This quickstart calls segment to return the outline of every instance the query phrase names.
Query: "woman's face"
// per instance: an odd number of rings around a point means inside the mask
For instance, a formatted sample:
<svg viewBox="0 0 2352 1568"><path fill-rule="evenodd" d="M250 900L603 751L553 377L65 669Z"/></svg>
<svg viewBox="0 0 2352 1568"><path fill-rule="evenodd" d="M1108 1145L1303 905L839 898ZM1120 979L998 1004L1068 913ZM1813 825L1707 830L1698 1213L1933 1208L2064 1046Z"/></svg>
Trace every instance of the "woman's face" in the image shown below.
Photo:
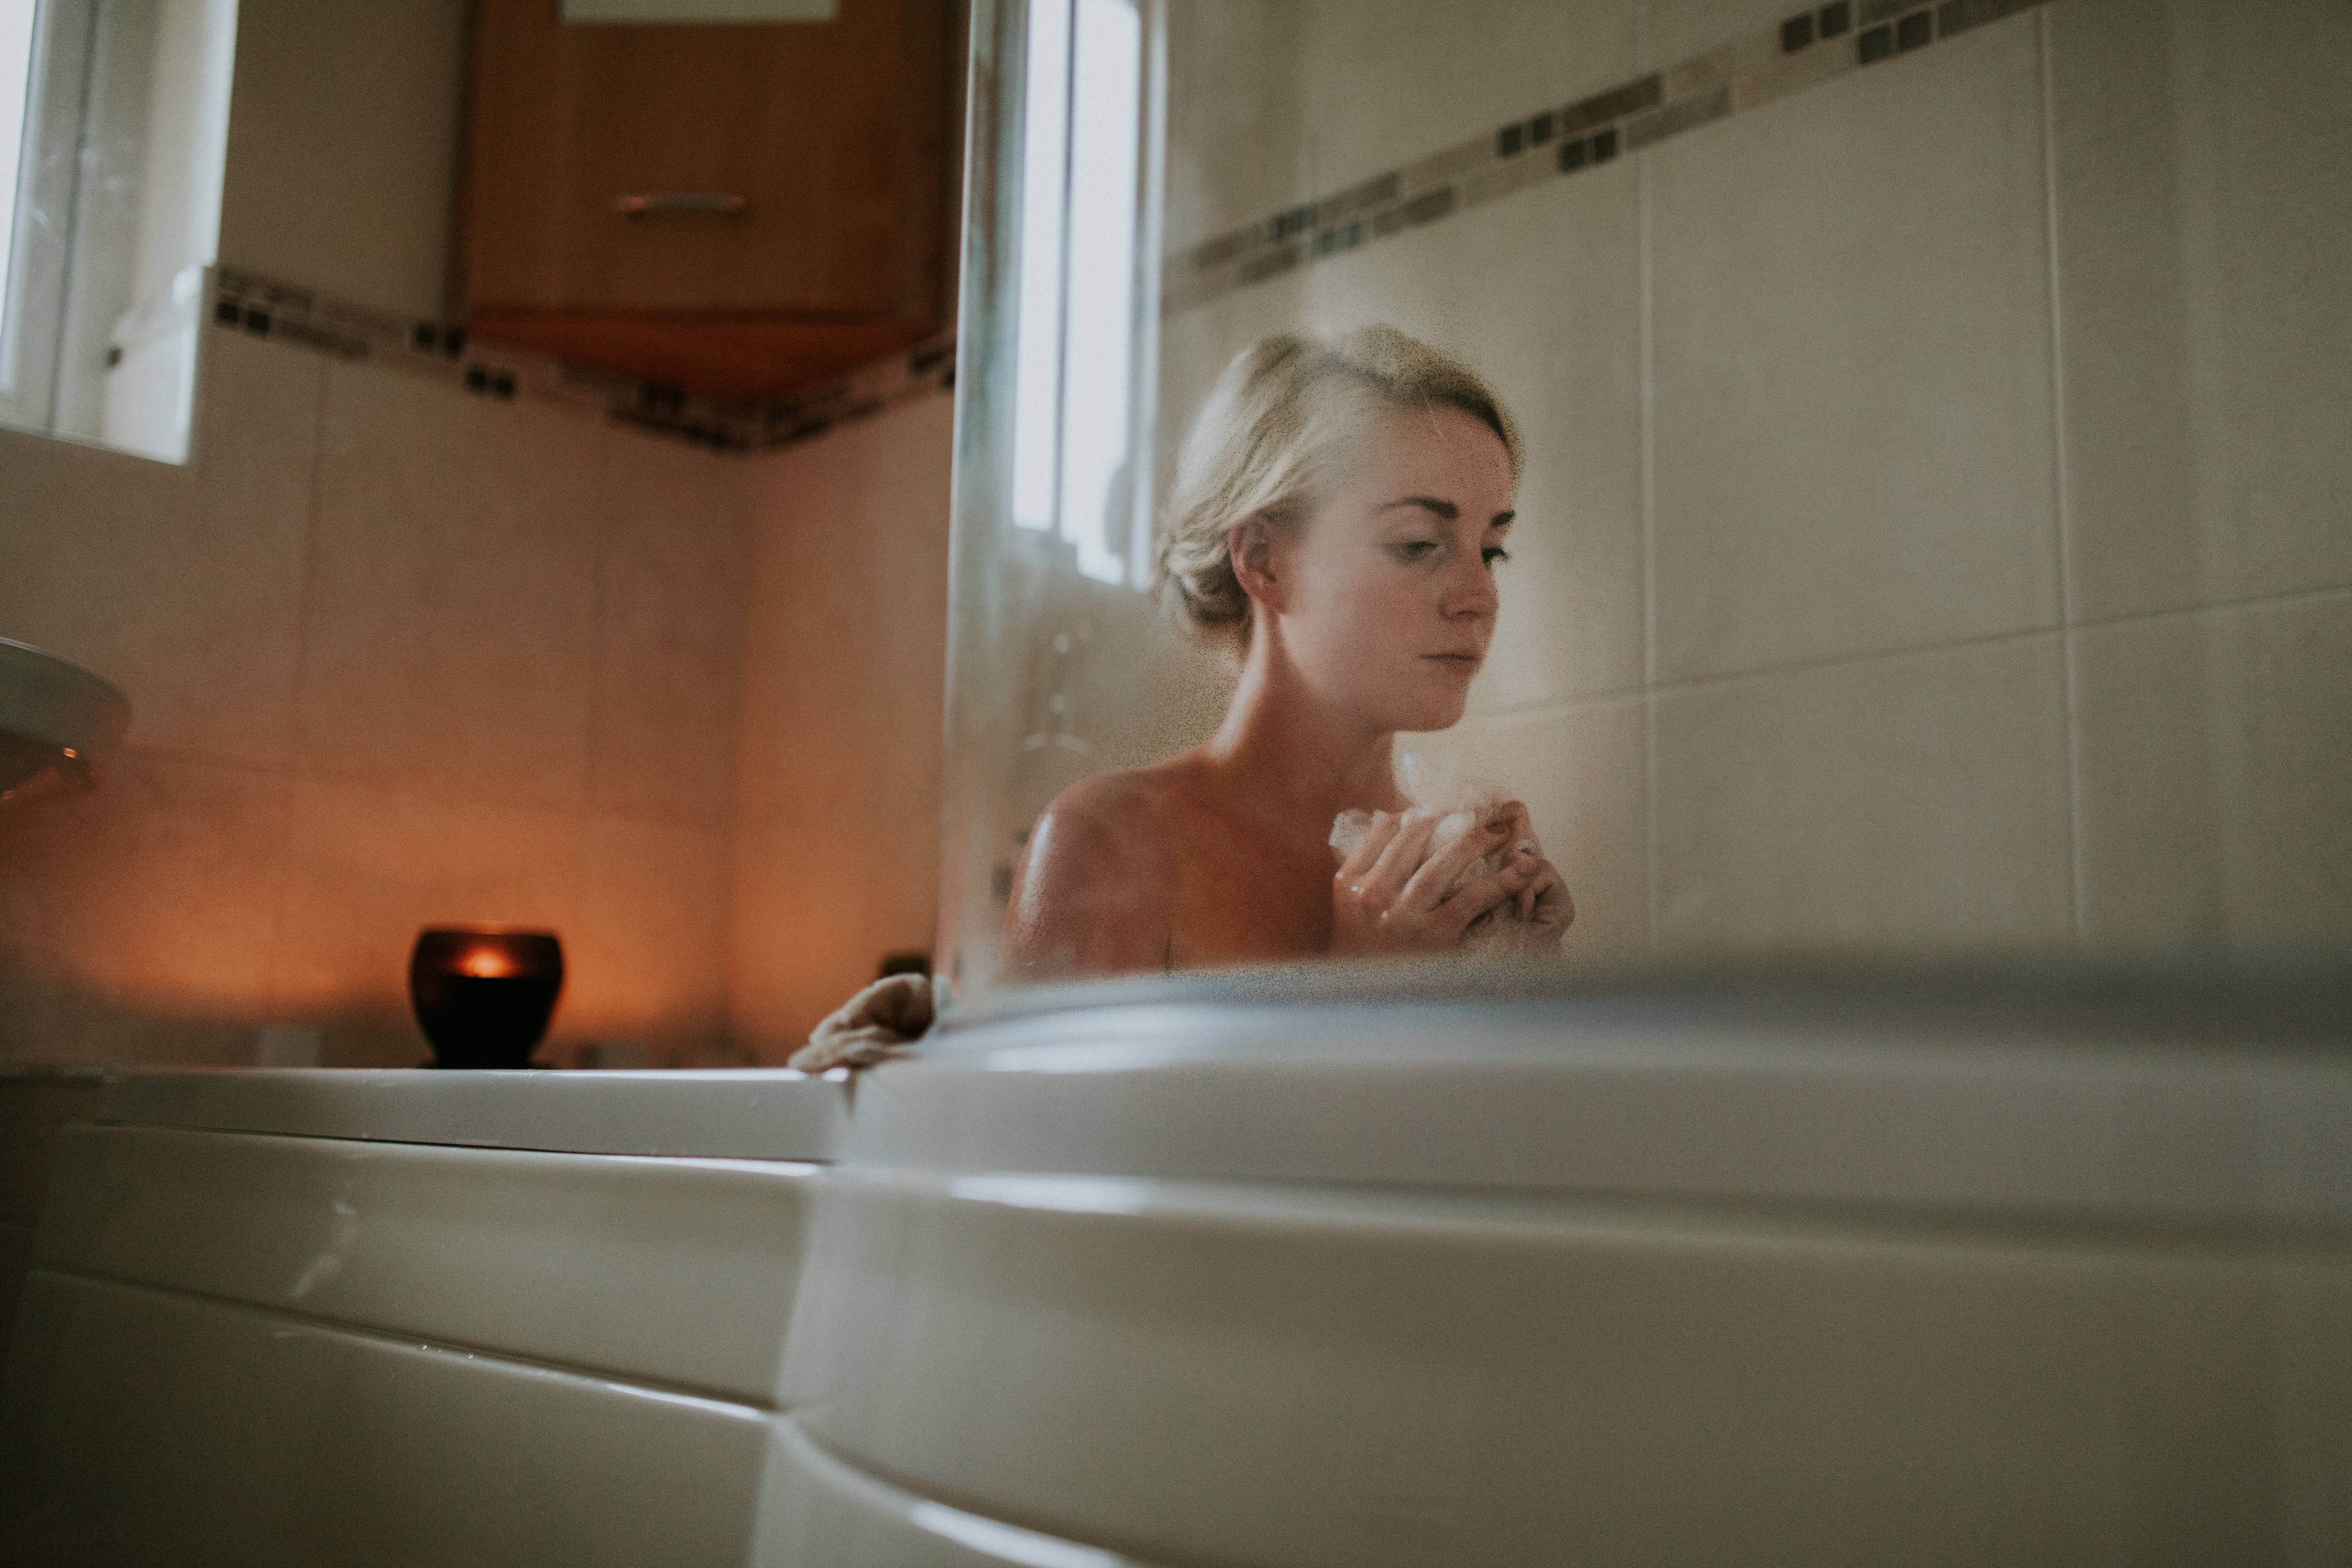
<svg viewBox="0 0 2352 1568"><path fill-rule="evenodd" d="M1494 632L1498 602L1494 574L1513 515L1513 483L1507 448L1485 422L1456 408L1380 411L1368 426L1343 476L1305 524L1274 542L1270 553L1276 587L1273 610L1284 649L1320 699L1377 729L1412 731L1447 729L1460 719Z"/></svg>

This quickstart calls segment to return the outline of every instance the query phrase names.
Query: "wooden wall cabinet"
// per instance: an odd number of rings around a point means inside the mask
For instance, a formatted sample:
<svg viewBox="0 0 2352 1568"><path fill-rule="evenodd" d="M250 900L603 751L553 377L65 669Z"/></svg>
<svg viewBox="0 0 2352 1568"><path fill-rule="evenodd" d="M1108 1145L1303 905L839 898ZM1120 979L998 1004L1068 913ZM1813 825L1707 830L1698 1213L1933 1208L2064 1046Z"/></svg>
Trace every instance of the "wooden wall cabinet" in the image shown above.
<svg viewBox="0 0 2352 1568"><path fill-rule="evenodd" d="M945 325L949 272L954 0L841 0L833 23L652 26L564 25L555 0L475 0L455 286L471 331L735 402L772 396L908 347Z"/></svg>

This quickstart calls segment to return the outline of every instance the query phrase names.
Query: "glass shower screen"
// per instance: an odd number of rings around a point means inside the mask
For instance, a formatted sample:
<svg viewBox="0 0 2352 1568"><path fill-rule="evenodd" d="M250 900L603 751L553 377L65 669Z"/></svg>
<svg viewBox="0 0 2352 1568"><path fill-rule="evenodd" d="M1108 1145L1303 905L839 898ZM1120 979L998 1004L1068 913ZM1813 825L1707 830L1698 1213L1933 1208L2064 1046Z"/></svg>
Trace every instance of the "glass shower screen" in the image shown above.
<svg viewBox="0 0 2352 1568"><path fill-rule="evenodd" d="M1342 902L1357 885L1435 860L1450 814L1527 858L1573 899L1573 923L1514 945L1585 966L1707 955L2302 952L2352 948L2352 863L2337 782L2352 765L2352 547L2335 499L2352 487L2351 163L2352 13L2320 0L1843 0L1802 8L1780 0L982 0L975 5L940 964L959 1003L1019 981L1306 960L1381 948ZM1430 809L1426 838L1346 868L1339 810ZM1361 895L1418 934L1391 952L1448 945L1392 881ZM1353 764L1370 734L1386 748L1377 782ZM1496 910L1524 921L1536 900L1524 881Z"/></svg>

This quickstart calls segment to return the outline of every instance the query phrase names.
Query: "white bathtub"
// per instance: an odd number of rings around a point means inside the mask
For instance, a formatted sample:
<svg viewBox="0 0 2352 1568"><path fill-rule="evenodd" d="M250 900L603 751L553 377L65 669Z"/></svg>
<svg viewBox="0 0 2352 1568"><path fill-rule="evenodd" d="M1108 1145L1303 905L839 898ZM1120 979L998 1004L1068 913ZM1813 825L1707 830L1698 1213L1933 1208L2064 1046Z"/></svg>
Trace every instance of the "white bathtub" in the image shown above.
<svg viewBox="0 0 2352 1568"><path fill-rule="evenodd" d="M128 1076L65 1145L0 1410L12 1562L760 1563L774 1568L1647 1563L2335 1563L2352 1553L2352 1058L2342 976L2228 984L1979 974L1893 983L1856 976L1645 983L1604 993L1499 979L1473 1004L1422 980L1335 975L1092 988L957 1020L919 1056L845 1085L783 1075L216 1074Z"/></svg>
<svg viewBox="0 0 2352 1568"><path fill-rule="evenodd" d="M1130 987L1122 1005L1019 1012L950 1029L921 1060L883 1068L862 1085L844 1159L823 1187L782 1390L786 1434L761 1521L768 1563L1343 1564L2335 1563L2352 1561L2352 1044L2341 984L2227 984L1977 974L1890 984L1853 976L1650 986L1612 995L1535 987L1472 1003L1409 982L1342 1004L1330 979L1235 984L1212 1002L1164 984Z"/></svg>
<svg viewBox="0 0 2352 1568"><path fill-rule="evenodd" d="M568 1074L388 1071L125 1074L108 1085L92 1124L68 1130L36 1245L0 1402L0 1562L34 1563L739 1564L744 1561L770 1436L776 1372L796 1282L808 1187L837 1147L846 1108L843 1083L785 1074Z"/></svg>

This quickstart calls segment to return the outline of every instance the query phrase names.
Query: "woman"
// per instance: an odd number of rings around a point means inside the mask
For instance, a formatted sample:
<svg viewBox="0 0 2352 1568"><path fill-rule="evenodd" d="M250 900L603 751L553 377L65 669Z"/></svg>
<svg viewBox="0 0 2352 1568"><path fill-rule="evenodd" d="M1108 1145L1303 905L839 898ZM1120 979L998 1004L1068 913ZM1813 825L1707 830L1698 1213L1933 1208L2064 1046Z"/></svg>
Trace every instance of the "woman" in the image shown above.
<svg viewBox="0 0 2352 1568"><path fill-rule="evenodd" d="M1456 949L1474 920L1513 902L1551 952L1573 913L1561 877L1539 852L1521 852L1456 889L1456 879L1488 853L1532 839L1524 807L1513 802L1433 856L1428 853L1442 812L1412 808L1393 778L1393 735L1449 728L1460 719L1496 626L1496 584L1522 457L1515 426L1496 397L1464 365L1391 328L1372 326L1328 343L1288 333L1267 338L1235 357L1210 397L1182 450L1160 569L1192 623L1238 652L1241 677L1221 727L1204 744L1167 762L1086 779L1057 796L1034 829L1008 909L1006 954L1012 973L1028 978ZM1333 872L1333 819L1350 808L1374 812L1370 832Z"/></svg>

